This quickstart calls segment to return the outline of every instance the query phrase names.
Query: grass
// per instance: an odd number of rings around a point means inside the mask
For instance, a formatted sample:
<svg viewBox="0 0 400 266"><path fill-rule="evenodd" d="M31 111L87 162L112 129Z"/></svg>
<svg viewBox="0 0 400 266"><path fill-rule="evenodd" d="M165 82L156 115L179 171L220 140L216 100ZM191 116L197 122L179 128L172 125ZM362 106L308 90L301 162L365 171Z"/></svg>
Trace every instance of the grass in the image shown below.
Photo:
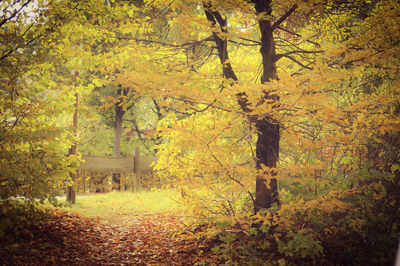
<svg viewBox="0 0 400 266"><path fill-rule="evenodd" d="M182 207L178 206L172 198L177 194L171 190L164 190L162 191L145 191L136 193L126 192L112 192L101 194L93 194L77 196L75 204L68 204L62 209L75 212L88 217L98 217L104 222L114 223L115 222L127 224L131 223L137 216L149 215L161 213L176 213L182 211Z"/></svg>

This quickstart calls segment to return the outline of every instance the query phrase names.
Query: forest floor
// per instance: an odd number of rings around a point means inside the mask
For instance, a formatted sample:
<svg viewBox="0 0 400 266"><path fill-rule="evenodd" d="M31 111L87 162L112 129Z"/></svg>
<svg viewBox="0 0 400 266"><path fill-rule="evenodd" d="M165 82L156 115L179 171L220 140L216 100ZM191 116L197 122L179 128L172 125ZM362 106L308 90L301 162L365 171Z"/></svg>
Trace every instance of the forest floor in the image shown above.
<svg viewBox="0 0 400 266"><path fill-rule="evenodd" d="M17 230L19 236L9 233L5 235L0 246L0 265L192 265L197 264L202 265L219 264L218 257L210 250L215 243L194 236L189 228L185 225L178 209L169 203L166 192L139 193L135 194L124 192L87 196L77 198L77 202L74 206L61 209L48 209L49 218L40 223L36 223Z"/></svg>
<svg viewBox="0 0 400 266"><path fill-rule="evenodd" d="M182 234L184 225L179 217L161 214L138 215L137 217L130 217L129 223L125 224L122 218L121 222L105 223L98 219L89 218L73 213L62 210L52 211L50 219L40 225L31 225L26 232L20 234L18 239L8 235L0 251L0 264L5 265L158 265L186 265L218 263L218 258L210 249L211 244L202 239L190 238L187 234Z"/></svg>

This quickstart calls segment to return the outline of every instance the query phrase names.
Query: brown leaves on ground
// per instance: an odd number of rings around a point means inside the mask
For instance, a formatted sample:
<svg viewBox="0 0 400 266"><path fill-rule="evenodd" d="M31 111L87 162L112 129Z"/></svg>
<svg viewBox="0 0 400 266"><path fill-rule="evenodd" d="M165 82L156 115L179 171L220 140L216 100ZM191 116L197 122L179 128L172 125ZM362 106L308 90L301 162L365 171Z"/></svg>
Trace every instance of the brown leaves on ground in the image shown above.
<svg viewBox="0 0 400 266"><path fill-rule="evenodd" d="M41 225L31 226L28 231L18 238L8 236L7 243L0 249L0 263L7 265L45 265L49 264L64 265L147 265L151 264L172 265L192 265L199 261L207 264L214 262L218 262L216 256L210 251L210 247L203 240L189 239L184 239L178 232L183 230L183 224L179 217L161 214L137 216L129 226L122 223L117 223L110 225L102 223L97 220L84 217L64 211L56 211L51 216L50 220Z"/></svg>

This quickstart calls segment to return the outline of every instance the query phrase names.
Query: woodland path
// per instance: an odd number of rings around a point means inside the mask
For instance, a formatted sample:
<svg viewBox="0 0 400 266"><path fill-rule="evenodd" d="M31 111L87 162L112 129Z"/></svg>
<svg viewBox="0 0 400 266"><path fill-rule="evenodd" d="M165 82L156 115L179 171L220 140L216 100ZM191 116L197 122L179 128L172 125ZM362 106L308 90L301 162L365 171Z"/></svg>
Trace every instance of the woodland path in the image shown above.
<svg viewBox="0 0 400 266"><path fill-rule="evenodd" d="M203 261L206 265L212 262L219 263L205 241L189 239L186 234L181 234L183 227L180 217L162 214L156 214L125 217L121 216L121 220L106 224L99 219L92 219L80 216L76 214L63 211L55 211L52 215L50 220L42 225L32 226L15 242L0 252L0 264L7 265L158 265L191 265ZM129 223L125 222L128 217Z"/></svg>

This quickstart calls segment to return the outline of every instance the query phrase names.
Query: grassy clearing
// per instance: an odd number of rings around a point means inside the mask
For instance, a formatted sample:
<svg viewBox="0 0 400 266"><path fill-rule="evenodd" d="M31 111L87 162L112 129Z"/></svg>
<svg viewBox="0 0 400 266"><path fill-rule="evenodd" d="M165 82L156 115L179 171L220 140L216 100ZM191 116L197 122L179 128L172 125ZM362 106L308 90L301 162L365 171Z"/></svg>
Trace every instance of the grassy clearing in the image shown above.
<svg viewBox="0 0 400 266"><path fill-rule="evenodd" d="M172 198L177 194L171 190L164 190L162 191L145 191L136 193L126 192L113 192L102 194L93 194L81 196L78 196L74 205L67 205L62 209L75 212L85 216L94 217L99 217L102 221L107 222L129 224L138 216L148 215L160 213L174 213L181 212L183 208L176 204Z"/></svg>

